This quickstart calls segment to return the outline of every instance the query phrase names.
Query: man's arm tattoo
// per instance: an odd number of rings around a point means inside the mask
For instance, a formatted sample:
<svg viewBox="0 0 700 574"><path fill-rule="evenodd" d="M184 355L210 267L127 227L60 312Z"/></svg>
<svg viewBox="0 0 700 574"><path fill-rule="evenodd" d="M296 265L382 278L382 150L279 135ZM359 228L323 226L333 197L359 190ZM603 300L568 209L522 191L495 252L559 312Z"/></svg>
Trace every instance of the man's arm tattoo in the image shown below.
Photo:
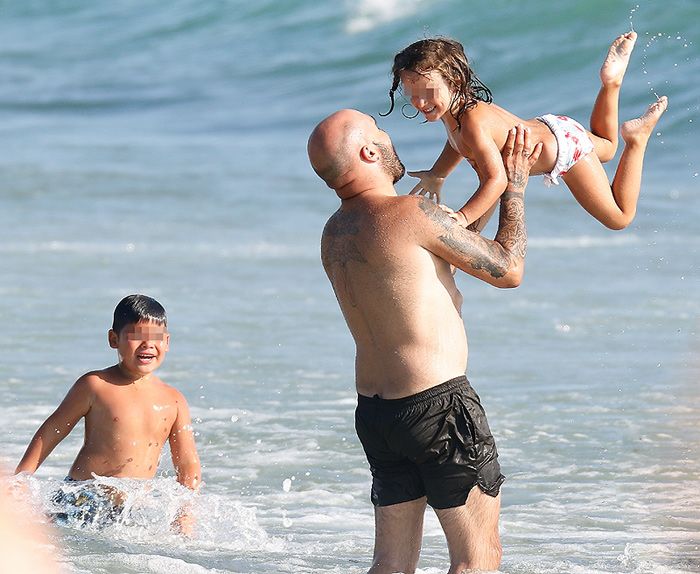
<svg viewBox="0 0 700 574"><path fill-rule="evenodd" d="M432 201L422 198L419 202L419 207L428 217L432 221L440 226L445 232L437 238L452 250L468 260L472 270L486 270L493 278L501 278L505 273L505 263L502 252L496 244L486 240L476 233L472 232L467 232L450 218L444 211L435 205Z"/></svg>
<svg viewBox="0 0 700 574"><path fill-rule="evenodd" d="M485 242L478 246L476 245L476 241L468 241L469 237L458 236L451 230L439 237L439 240L453 250L464 256L469 258L470 267L475 270L486 270L492 277L497 278L503 277L505 273L502 254L492 244ZM473 239L484 239L475 234Z"/></svg>
<svg viewBox="0 0 700 574"><path fill-rule="evenodd" d="M528 174L518 170L513 173L509 174L508 181L508 188L512 190L524 190L527 184Z"/></svg>
<svg viewBox="0 0 700 574"><path fill-rule="evenodd" d="M467 226L466 229L475 233L480 234L481 232L481 228L480 230L482 220L485 218L483 216L478 218Z"/></svg>
<svg viewBox="0 0 700 574"><path fill-rule="evenodd" d="M527 237L524 213L524 196L522 192L514 191L505 191L501 198L499 229L495 239L499 243L514 256L521 259L525 257L527 245Z"/></svg>

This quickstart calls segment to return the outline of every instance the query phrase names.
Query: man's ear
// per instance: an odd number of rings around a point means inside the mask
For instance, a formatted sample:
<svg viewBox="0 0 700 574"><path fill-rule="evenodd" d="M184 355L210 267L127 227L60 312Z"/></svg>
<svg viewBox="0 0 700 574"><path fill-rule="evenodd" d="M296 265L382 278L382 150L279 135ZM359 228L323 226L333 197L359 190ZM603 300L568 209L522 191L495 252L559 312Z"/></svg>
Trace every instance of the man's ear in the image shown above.
<svg viewBox="0 0 700 574"><path fill-rule="evenodd" d="M117 333L113 330L111 328L108 332L108 338L109 344L111 348L116 349L118 346L118 337Z"/></svg>
<svg viewBox="0 0 700 574"><path fill-rule="evenodd" d="M360 152L360 156L362 160L369 163L373 163L379 160L379 151L376 146L370 145L366 145L361 148Z"/></svg>

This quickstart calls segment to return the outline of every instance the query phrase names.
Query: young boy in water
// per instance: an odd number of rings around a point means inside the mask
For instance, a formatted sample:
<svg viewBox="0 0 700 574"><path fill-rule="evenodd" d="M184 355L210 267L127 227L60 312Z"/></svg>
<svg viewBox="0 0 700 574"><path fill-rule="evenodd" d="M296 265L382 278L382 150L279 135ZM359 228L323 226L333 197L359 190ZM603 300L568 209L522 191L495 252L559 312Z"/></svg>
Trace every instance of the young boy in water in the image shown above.
<svg viewBox="0 0 700 574"><path fill-rule="evenodd" d="M161 381L154 373L163 362L169 347L169 335L165 310L157 301L144 295L131 295L124 298L115 308L112 328L108 332L109 345L118 351L119 363L102 370L89 372L78 379L59 406L40 427L32 439L14 473L34 473L56 446L70 433L81 418L85 418L84 442L68 474L68 481L85 481L98 476L124 478L150 479L155 476L164 442L168 440L178 483L197 491L201 481L201 468L195 444L188 405L182 393ZM191 519L182 512L174 525L186 534L191 529ZM120 513L119 497L110 492L115 516Z"/></svg>
<svg viewBox="0 0 700 574"><path fill-rule="evenodd" d="M525 121L492 103L491 93L472 72L461 43L445 38L425 39L410 45L395 56L392 70L393 82L389 93L392 112L394 105L394 94L401 83L404 93L427 122L442 120L447 132L447 143L431 169L408 173L421 180L410 193L428 194L440 201L440 190L446 177L465 157L476 170L480 183L478 189L460 210L450 215L463 225L476 224L491 209L505 189L506 179L501 154L509 130L516 124L524 124L533 143L543 142L542 152L531 174L545 174L545 183L557 185L560 176L581 206L609 229L623 229L634 219L641 183L642 167L646 146L655 125L667 106L667 98L663 96L650 106L642 116L621 124L621 134L625 145L611 186L601 163L613 159L618 145L618 109L620 88L637 35L631 31L618 37L612 44L600 71L601 86L590 119L591 132L587 132L579 123L565 116L548 114Z"/></svg>

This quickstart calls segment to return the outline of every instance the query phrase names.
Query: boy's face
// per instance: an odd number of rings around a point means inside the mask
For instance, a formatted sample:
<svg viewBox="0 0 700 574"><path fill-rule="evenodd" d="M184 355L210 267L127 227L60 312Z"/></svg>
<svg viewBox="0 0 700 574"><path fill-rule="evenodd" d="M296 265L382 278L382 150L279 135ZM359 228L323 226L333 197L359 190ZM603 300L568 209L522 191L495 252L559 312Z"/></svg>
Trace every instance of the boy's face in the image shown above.
<svg viewBox="0 0 700 574"><path fill-rule="evenodd" d="M165 326L145 321L139 321L138 323L127 325L119 333L109 330L109 342L111 347L117 349L122 367L132 374L142 376L152 373L161 365L169 348L169 335Z"/></svg>

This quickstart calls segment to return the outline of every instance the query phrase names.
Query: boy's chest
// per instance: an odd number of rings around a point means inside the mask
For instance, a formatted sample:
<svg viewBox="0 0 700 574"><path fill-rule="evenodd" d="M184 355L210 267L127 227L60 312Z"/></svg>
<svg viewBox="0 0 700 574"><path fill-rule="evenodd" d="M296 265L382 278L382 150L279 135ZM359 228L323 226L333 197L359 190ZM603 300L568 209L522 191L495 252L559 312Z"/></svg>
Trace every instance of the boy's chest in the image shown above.
<svg viewBox="0 0 700 574"><path fill-rule="evenodd" d="M141 389L125 388L119 388L106 393L97 395L87 417L92 422L99 425L109 426L116 430L124 432L144 432L162 434L168 434L177 416L177 406L167 396Z"/></svg>

